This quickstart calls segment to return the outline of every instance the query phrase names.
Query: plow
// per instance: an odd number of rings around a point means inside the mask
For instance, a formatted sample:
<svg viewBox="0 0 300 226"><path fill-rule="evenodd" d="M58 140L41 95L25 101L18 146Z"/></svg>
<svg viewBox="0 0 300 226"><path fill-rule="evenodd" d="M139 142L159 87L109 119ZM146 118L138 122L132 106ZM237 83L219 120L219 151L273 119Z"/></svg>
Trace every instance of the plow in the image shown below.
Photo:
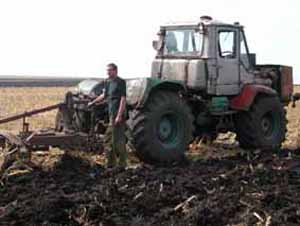
<svg viewBox="0 0 300 226"><path fill-rule="evenodd" d="M102 152L102 136L95 131L95 126L91 126L89 131L79 131L74 128L70 128L65 125L60 124L59 120L63 119L67 122L71 122L73 119L74 109L73 107L77 105L86 106L89 100L85 99L74 101L71 93L67 93L64 102L26 112L9 117L0 119L0 125L6 123L18 120L22 120L22 129L18 134L14 134L8 131L0 131L0 172L10 167L15 162L19 160L25 163L30 161L32 151L49 151L51 147L56 147L66 151L71 150L82 150ZM30 131L30 123L27 122L27 118L30 117L53 110L58 110L58 116L62 118L56 120L56 127L52 128ZM86 111L92 112L93 108L86 108ZM92 117L90 122L94 125L95 121ZM93 118L93 113L90 114Z"/></svg>

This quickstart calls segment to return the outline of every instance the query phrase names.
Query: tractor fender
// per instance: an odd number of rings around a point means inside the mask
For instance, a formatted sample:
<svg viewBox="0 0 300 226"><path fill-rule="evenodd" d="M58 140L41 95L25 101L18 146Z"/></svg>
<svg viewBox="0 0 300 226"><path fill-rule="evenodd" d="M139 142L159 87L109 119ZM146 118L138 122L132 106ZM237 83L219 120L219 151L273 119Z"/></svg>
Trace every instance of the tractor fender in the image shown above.
<svg viewBox="0 0 300 226"><path fill-rule="evenodd" d="M239 95L231 99L230 103L230 107L235 110L241 110L248 111L255 99L258 94L264 94L270 96L276 96L277 94L277 92L271 88L263 85L253 84L249 84L251 85L245 85Z"/></svg>
<svg viewBox="0 0 300 226"><path fill-rule="evenodd" d="M139 79L132 79L127 81L127 96L126 100L128 105L135 108L142 108L145 104L151 95L153 93L157 90L171 90L176 92L181 91L186 91L186 87L184 83L184 82L179 81L175 80L164 80L157 78L141 78Z"/></svg>

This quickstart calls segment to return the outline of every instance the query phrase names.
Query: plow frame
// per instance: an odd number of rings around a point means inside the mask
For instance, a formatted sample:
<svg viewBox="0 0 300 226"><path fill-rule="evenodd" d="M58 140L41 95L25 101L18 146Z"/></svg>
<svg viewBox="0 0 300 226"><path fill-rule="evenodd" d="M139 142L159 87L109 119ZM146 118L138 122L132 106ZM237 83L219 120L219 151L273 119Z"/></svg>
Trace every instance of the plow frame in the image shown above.
<svg viewBox="0 0 300 226"><path fill-rule="evenodd" d="M72 150L97 151L100 155L103 151L103 146L102 144L103 136L96 133L95 128L95 124L93 125L88 133L68 129L64 131L59 132L54 129L42 129L34 131L29 131L30 124L25 120L29 117L42 113L58 109L63 112L64 116L70 119L73 108L72 109L73 104L87 104L89 100L83 100L74 102L71 97L72 94L67 94L65 102L33 110L9 117L0 119L0 124L6 123L22 119L22 129L17 136L7 131L0 131L0 172L11 165L15 160L19 159L28 161L31 157L32 151L49 151L51 147L56 147L67 151ZM96 123L93 118L90 123ZM92 112L92 118L95 116ZM93 109L89 110L93 112Z"/></svg>

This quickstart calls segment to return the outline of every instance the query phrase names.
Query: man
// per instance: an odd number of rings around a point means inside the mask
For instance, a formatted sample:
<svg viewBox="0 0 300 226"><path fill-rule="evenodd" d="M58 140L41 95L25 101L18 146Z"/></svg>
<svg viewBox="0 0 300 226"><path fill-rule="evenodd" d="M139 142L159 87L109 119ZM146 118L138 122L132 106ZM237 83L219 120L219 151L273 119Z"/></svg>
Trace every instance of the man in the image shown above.
<svg viewBox="0 0 300 226"><path fill-rule="evenodd" d="M106 99L108 103L109 117L110 119L109 126L106 133L105 140L108 149L107 158L107 168L115 167L118 163L120 167L125 168L127 165L127 160L126 141L125 134L126 100L126 85L125 81L118 76L118 67L113 63L109 63L107 67L108 80L106 82L104 92L99 96L88 104L90 106L94 105L95 103L99 103Z"/></svg>

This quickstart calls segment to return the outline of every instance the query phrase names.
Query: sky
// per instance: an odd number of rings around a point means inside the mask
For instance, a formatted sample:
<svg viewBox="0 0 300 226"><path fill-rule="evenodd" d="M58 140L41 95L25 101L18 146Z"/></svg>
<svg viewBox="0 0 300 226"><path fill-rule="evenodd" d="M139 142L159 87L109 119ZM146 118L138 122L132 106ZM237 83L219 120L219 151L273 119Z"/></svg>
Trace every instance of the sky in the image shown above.
<svg viewBox="0 0 300 226"><path fill-rule="evenodd" d="M300 48L300 1L294 0L223 0L184 0L126 0L36 0L0 0L0 75L70 76L75 77L104 77L107 63L114 62L119 65L119 73L123 78L136 77L145 77L150 75L152 59L155 55L152 44L160 25L170 21L177 21L196 20L203 15L209 15L218 20L231 23L238 21L244 25L250 51L257 53L257 63L281 64L293 66L294 70L294 82L300 84L300 60L298 56Z"/></svg>

